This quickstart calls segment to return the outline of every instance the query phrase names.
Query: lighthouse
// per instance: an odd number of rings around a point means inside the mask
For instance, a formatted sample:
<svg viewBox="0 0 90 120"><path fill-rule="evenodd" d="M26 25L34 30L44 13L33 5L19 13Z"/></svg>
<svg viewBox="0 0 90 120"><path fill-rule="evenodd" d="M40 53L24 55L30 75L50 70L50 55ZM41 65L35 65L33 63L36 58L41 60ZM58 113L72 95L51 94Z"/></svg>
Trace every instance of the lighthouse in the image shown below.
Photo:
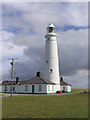
<svg viewBox="0 0 90 120"><path fill-rule="evenodd" d="M45 53L45 59L44 74L44 78L56 84L56 90L60 90L60 83L59 68L58 54L57 41L57 34L55 32L55 26L53 24L49 24L49 26L47 28L47 32L45 36L46 40Z"/></svg>
<svg viewBox="0 0 90 120"><path fill-rule="evenodd" d="M23 93L28 94L50 94L63 93L61 92L66 93L70 93L71 91L71 85L65 82L62 77L60 79L59 72L59 67L58 56L57 39L57 35L55 31L55 26L53 24L49 24L49 26L47 28L47 32L45 36L46 40L45 53L45 62L44 73L44 77L42 77L40 76L40 72L37 72L36 76L33 78L28 80L22 81L24 80L19 80L13 81L14 86L12 87L14 88L13 91L14 92L18 94L18 93L23 94ZM0 90L1 90L0 92L10 93L11 91L10 92L11 86L11 81L4 81L0 82Z"/></svg>

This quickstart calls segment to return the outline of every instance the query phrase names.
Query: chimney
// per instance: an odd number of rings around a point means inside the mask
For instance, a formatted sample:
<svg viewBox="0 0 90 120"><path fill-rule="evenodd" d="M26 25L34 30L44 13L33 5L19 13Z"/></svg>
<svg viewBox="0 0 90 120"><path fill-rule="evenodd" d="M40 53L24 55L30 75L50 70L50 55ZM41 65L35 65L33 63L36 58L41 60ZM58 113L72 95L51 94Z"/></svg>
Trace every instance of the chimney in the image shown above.
<svg viewBox="0 0 90 120"><path fill-rule="evenodd" d="M16 77L16 85L18 83L19 79L19 77Z"/></svg>
<svg viewBox="0 0 90 120"><path fill-rule="evenodd" d="M36 77L40 77L40 72L37 72L37 73Z"/></svg>
<svg viewBox="0 0 90 120"><path fill-rule="evenodd" d="M63 81L63 77L62 78L61 76L60 81Z"/></svg>

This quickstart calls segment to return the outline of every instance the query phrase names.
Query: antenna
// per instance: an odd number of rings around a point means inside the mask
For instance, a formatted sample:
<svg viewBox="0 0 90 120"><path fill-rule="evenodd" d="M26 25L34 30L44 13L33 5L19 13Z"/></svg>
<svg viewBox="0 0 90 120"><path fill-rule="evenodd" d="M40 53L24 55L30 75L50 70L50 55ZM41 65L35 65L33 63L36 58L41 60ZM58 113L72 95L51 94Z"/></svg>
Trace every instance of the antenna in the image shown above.
<svg viewBox="0 0 90 120"><path fill-rule="evenodd" d="M7 59L9 60L13 60L9 63L12 65L11 78L11 96L12 98L13 90L13 70L14 64L14 60L17 60L19 58L13 58L11 59Z"/></svg>

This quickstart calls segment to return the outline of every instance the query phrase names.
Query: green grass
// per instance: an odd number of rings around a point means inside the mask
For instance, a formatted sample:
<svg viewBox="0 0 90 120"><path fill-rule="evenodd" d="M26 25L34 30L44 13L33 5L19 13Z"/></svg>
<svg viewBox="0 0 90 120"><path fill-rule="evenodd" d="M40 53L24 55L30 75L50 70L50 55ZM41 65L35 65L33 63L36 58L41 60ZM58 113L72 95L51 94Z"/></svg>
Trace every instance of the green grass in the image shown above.
<svg viewBox="0 0 90 120"><path fill-rule="evenodd" d="M72 88L72 92L75 93L77 93L87 91L88 93L88 89L84 88L85 89L79 88Z"/></svg>
<svg viewBox="0 0 90 120"><path fill-rule="evenodd" d="M53 96L55 95L47 96L20 96L6 97L2 98L3 100L3 106L2 104L3 110L2 108L3 114L3 118L87 118L88 116L88 94L71 94L73 95L69 95Z"/></svg>

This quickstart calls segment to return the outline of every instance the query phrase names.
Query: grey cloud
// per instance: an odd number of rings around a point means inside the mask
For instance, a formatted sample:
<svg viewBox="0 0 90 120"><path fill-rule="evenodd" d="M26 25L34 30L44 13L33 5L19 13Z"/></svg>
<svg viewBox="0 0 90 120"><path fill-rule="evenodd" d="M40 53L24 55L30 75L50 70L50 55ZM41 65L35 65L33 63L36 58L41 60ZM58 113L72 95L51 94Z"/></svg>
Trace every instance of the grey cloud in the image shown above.
<svg viewBox="0 0 90 120"><path fill-rule="evenodd" d="M33 56L32 58L32 56L27 59L29 60L24 61L21 63L22 62L17 62L15 65L16 76L20 77L22 80L26 80L36 76L36 72L40 71L43 77L43 60L40 58L36 56Z"/></svg>
<svg viewBox="0 0 90 120"><path fill-rule="evenodd" d="M41 47L37 48L39 47L35 48L29 47L25 49L24 48L24 53L25 55L30 57L31 55L32 57L35 56L36 58L40 58L44 57L44 51L45 47L44 49L45 46Z"/></svg>
<svg viewBox="0 0 90 120"><path fill-rule="evenodd" d="M13 43L19 46L27 46L25 47L29 46L33 47L32 46L34 47L39 46L42 44L43 44L44 41L42 36L40 36L37 34L38 35L34 34L28 34L30 35L23 34L19 34L18 36L17 34L13 40Z"/></svg>
<svg viewBox="0 0 90 120"><path fill-rule="evenodd" d="M26 46L23 53L25 57L22 62L18 60L15 64L15 69L14 69L16 73L15 73L14 77L17 76L24 80L34 77L36 72L39 71L41 71L43 77L44 63L45 47L44 44L44 34L47 26L49 22L53 22L56 26L69 25L82 25L87 24L87 21L86 4L77 4L77 6L76 7L74 3L68 5L66 12L65 9L64 11L65 6L59 5L55 7L55 4L48 4L48 8L46 8L46 4L41 3L39 11L43 5L43 12L38 11L36 12L35 13L35 8L37 11L38 5L35 6L33 11L33 9L32 4L29 4L29 6L31 5L32 9L28 7L26 7L24 8L31 11L29 12L24 12L19 16L9 17L11 16L4 16L3 19L4 23L3 21L4 28L9 28L7 27L13 26L17 28L20 28L20 30L13 40L13 44L17 45L18 47L21 46ZM67 76L69 80L70 75L73 83L73 81L77 78L73 78L72 76L77 74L79 70L83 70L82 69L86 70L88 66L87 65L87 56L88 58L87 51L87 43L84 41L87 41L87 38L84 36L88 36L87 35L84 29L83 31L79 32L81 31L72 31L67 32L59 33L58 42L59 53L60 63L59 62L60 68L60 72L63 77ZM83 14L83 10L86 14L85 15L85 19L82 19ZM18 9L23 8L22 6L18 7L15 8ZM81 11L82 5L84 9ZM10 9L9 9L10 11L12 10ZM74 8L75 6L75 10Z"/></svg>
<svg viewBox="0 0 90 120"><path fill-rule="evenodd" d="M79 72L78 71L83 69L87 70L88 69L87 56L87 49L86 49L82 47L75 47L77 46L73 47L75 46L70 47L68 45L66 49L62 48L64 47L59 47L59 57L60 61L59 64L60 70L60 74L63 76L70 76L75 74ZM21 64L19 63L21 67L22 66L26 66L22 68L25 68L24 71L25 69L27 74L25 75L29 76L29 73L26 71L31 71L29 72L33 74L31 75L35 75L35 71L36 71L40 70L42 73L43 75L44 69L44 63L45 47L43 44L43 46L35 48L36 47L28 47L25 49L24 50L24 54L27 58L28 56L28 61L24 63ZM21 71L22 74L23 70L21 69L22 70L18 70L19 68L17 70L17 71ZM18 68L19 66L19 65L17 66Z"/></svg>
<svg viewBox="0 0 90 120"><path fill-rule="evenodd" d="M60 50L59 54L60 53L59 59L60 57L60 71L61 69L60 73L63 75L71 75L76 73L77 72L79 71L77 70L84 69L88 69L88 56L87 51L88 53L87 49L80 47L82 48L78 47L74 46L76 47L71 47L70 49L70 47L65 50L61 49Z"/></svg>
<svg viewBox="0 0 90 120"><path fill-rule="evenodd" d="M24 54L26 59L23 60L25 61L20 62L22 61L17 61L15 65L16 76L20 77L22 80L26 80L36 76L36 72L40 71L42 76L43 76L44 62L44 46L38 47L36 47L36 48L31 46L24 49Z"/></svg>
<svg viewBox="0 0 90 120"><path fill-rule="evenodd" d="M39 33L43 33L44 31L45 30L41 28L46 28L46 24L47 25L50 23L48 22L53 22L55 24L60 27L60 26L65 25L73 25L82 26L87 25L88 16L87 11L88 4L86 3L68 3L70 4L64 3L50 3L44 2L46 3L41 2L43 3L19 3L19 6L18 3L9 3L5 5L3 5L3 13L5 13L9 16L3 16L3 28L7 28L5 29L12 27L19 28L20 30L19 32L23 33L28 32L31 27L34 31L35 32ZM82 19L83 17L83 12L85 16L84 19ZM81 12L81 8L83 8L83 9ZM18 13L21 12L22 14ZM76 9L73 9L74 8Z"/></svg>

